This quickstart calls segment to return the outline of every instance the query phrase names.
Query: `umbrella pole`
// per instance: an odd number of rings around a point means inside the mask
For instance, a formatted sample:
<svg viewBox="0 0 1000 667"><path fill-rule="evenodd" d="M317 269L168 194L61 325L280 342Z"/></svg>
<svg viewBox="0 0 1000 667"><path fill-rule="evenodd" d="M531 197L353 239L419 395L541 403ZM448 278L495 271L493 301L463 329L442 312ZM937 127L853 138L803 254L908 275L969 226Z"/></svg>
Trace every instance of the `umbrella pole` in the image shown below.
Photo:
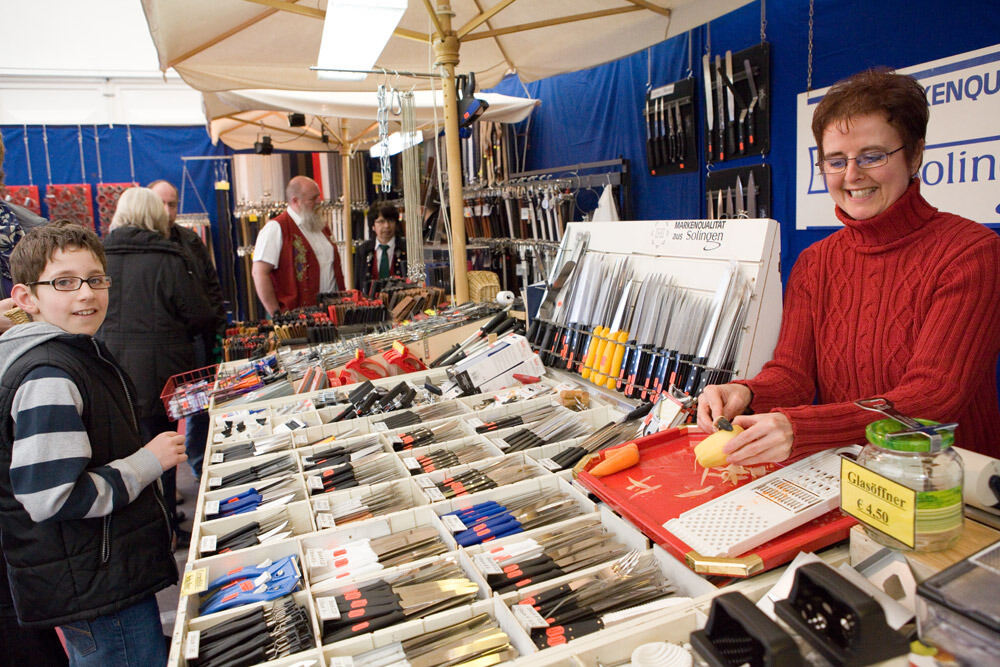
<svg viewBox="0 0 1000 667"><path fill-rule="evenodd" d="M344 236L346 251L346 264L343 268L346 289L353 289L355 285L353 272L354 264L353 260L354 251L352 233L351 187L350 170L350 146L342 142L341 147L343 207L343 218ZM341 119L341 133L342 141L347 139L348 123L347 119Z"/></svg>
<svg viewBox="0 0 1000 667"><path fill-rule="evenodd" d="M450 26L453 15L449 0L441 0L437 6L437 18L441 28L440 39L434 43L437 64L442 66L445 72L443 80L443 97L445 117L445 132L448 173L452 254L452 268L454 272L455 286L454 303L459 304L469 301L466 254L466 243L464 223L464 204L462 190L461 154L457 108L457 96L455 86L455 68L459 61L459 40Z"/></svg>

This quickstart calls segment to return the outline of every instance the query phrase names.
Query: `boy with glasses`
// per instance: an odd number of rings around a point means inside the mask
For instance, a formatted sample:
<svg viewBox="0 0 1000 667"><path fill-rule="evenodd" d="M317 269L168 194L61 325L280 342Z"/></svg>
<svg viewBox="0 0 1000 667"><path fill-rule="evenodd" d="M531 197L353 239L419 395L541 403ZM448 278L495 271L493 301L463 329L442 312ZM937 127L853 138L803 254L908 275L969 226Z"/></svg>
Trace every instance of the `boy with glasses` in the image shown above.
<svg viewBox="0 0 1000 667"><path fill-rule="evenodd" d="M64 220L29 231L11 255L14 301L34 321L8 329L0 339L0 531L11 591L20 624L29 627L60 627L73 665L135 664L145 667L166 662L166 646L154 593L175 583L178 575L170 550L170 528L163 498L156 481L164 471L185 460L183 435L165 431L143 445L133 400L135 389L104 346L93 337L106 316L110 283L103 247L94 233Z"/></svg>

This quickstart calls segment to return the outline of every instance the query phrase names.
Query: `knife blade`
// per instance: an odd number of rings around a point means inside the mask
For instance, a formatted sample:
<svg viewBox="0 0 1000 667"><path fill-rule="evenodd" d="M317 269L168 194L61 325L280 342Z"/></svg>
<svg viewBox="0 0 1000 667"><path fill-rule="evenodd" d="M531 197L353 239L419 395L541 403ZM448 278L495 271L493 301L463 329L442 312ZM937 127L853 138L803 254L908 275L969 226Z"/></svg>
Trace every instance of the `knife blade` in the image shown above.
<svg viewBox="0 0 1000 667"><path fill-rule="evenodd" d="M722 63L720 55L715 55L716 101L719 125L718 132L718 153L720 161L724 161L726 153L726 130L724 88L721 75Z"/></svg>
<svg viewBox="0 0 1000 667"><path fill-rule="evenodd" d="M749 146L755 146L755 110L759 101L759 97L757 88L753 74L753 69L749 59L743 59L744 66L750 90L751 98L747 108L747 133Z"/></svg>
<svg viewBox="0 0 1000 667"><path fill-rule="evenodd" d="M750 218L755 218L762 217L757 208L757 188L755 182L753 170L751 171L748 179L747 206Z"/></svg>
<svg viewBox="0 0 1000 667"><path fill-rule="evenodd" d="M735 112L734 89L731 84L733 76L732 55L732 51L728 49L725 53L726 73L726 80L730 84L727 88L727 109L728 113L727 136L727 149L730 155L735 154Z"/></svg>
<svg viewBox="0 0 1000 667"><path fill-rule="evenodd" d="M727 218L732 219L736 217L735 205L732 188L731 186L727 186L726 191L726 210Z"/></svg>
<svg viewBox="0 0 1000 667"><path fill-rule="evenodd" d="M713 144L714 110L712 94L712 83L710 59L710 55L706 53L702 56L703 74L703 81L705 96L706 126L707 150L707 161L712 162L714 158Z"/></svg>
<svg viewBox="0 0 1000 667"><path fill-rule="evenodd" d="M747 210L745 207L745 200L742 182L738 174L736 180L736 218L747 218L748 216Z"/></svg>

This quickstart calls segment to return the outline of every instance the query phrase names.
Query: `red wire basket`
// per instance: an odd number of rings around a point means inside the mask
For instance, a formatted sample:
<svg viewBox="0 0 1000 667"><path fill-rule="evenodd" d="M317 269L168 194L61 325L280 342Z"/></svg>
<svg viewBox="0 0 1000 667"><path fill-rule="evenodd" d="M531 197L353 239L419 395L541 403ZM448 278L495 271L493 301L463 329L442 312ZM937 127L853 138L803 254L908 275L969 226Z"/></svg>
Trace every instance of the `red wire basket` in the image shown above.
<svg viewBox="0 0 1000 667"><path fill-rule="evenodd" d="M171 420L175 420L205 411L209 408L218 370L218 363L201 368L172 376L167 381L161 395L161 399L168 415Z"/></svg>

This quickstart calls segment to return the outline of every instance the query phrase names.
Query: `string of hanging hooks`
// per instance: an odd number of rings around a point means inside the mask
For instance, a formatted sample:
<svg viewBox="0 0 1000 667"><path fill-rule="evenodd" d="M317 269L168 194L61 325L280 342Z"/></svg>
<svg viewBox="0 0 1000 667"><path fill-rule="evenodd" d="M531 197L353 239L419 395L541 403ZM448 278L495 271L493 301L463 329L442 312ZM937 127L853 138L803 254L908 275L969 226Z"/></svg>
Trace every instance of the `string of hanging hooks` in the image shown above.
<svg viewBox="0 0 1000 667"><path fill-rule="evenodd" d="M78 146L80 155L81 175L81 183L86 182L85 163L83 145L82 130L82 125L78 124Z"/></svg>
<svg viewBox="0 0 1000 667"><path fill-rule="evenodd" d="M100 149L100 139L97 124L93 125L94 132L95 150L96 148L98 171L98 182L100 183L104 181Z"/></svg>
<svg viewBox="0 0 1000 667"><path fill-rule="evenodd" d="M33 180L32 168L30 156L27 124L23 124L24 131L23 136L28 175L29 181L29 185L34 185Z"/></svg>

